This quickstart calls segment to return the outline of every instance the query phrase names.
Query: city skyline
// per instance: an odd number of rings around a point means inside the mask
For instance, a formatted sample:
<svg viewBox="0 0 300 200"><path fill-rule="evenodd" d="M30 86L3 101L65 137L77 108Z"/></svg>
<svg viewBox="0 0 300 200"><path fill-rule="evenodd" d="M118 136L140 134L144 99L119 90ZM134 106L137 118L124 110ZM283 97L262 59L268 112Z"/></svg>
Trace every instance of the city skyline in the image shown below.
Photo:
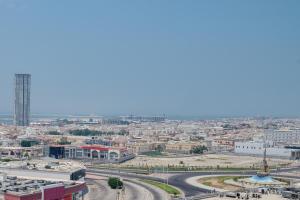
<svg viewBox="0 0 300 200"><path fill-rule="evenodd" d="M185 200L209 200L252 199L271 200L300 199L300 33L300 0L188 0L131 1L71 0L58 1L48 0L0 0L0 189L0 200Z"/></svg>
<svg viewBox="0 0 300 200"><path fill-rule="evenodd" d="M121 2L117 3L92 1L83 5L77 1L66 1L59 4L54 2L16 1L12 7L6 0L0 2L0 23L3 29L0 33L1 42L0 51L1 58L0 89L0 113L13 113L13 101L14 97L12 80L15 73L30 73L34 78L32 89L32 113L53 114L142 115L193 116L257 116L300 117L300 95L298 91L300 67L300 18L298 1L254 1L243 3L238 1L222 2L207 1L184 3L179 1L165 2L141 2L134 4ZM71 5L70 9L62 9Z"/></svg>

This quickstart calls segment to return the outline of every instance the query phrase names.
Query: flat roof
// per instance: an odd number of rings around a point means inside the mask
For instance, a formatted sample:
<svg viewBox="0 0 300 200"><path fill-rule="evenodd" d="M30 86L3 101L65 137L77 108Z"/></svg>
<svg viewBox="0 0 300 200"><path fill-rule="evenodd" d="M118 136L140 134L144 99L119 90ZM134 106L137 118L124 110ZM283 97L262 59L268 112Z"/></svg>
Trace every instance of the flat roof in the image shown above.
<svg viewBox="0 0 300 200"><path fill-rule="evenodd" d="M37 180L29 179L19 178L15 176L6 176L5 174L1 174L3 181L0 182L0 193L4 194L5 193L12 193L12 194L20 196L25 195L36 193L40 193L42 187L53 185L55 187L62 187L62 186L66 189L71 187L83 185L85 184L84 182L66 181L59 181L41 180Z"/></svg>

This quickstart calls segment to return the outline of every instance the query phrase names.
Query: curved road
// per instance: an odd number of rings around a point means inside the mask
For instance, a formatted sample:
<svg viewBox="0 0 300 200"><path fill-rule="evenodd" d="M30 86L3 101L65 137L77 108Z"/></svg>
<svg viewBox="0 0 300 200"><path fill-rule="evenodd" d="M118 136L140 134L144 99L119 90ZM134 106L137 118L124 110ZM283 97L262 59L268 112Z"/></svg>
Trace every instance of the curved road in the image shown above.
<svg viewBox="0 0 300 200"><path fill-rule="evenodd" d="M86 178L86 181L89 191L86 197L87 200L100 200L98 199L107 200L115 200L116 198L116 193L109 188L107 184L107 181L103 179L92 179Z"/></svg>
<svg viewBox="0 0 300 200"><path fill-rule="evenodd" d="M198 195L210 193L211 191L206 189L202 189L191 185L187 183L186 182L185 180L189 178L194 176L213 175L230 175L228 174L235 175L255 175L256 173L255 171L251 170L247 171L238 171L240 172L234 171L223 171L201 172L183 172L175 174L168 178L168 183L180 189L184 192L186 197L198 196ZM125 178L144 179L154 180L157 181L166 183L166 179L164 178L151 177L151 176L124 172L120 172L107 170L87 169L88 174L89 173L97 173L108 174L118 176L120 175ZM284 178L289 178L300 179L300 177L296 176L278 175L273 172L287 172L291 171L300 170L300 166L296 168L288 168L280 170L275 171L273 170L271 174L271 175Z"/></svg>
<svg viewBox="0 0 300 200"><path fill-rule="evenodd" d="M122 180L124 180L125 192L126 200L139 200L141 199L145 200L149 200L168 199L168 195L163 191L147 184L137 181L126 178ZM97 187L98 191L92 191L91 190L92 194L88 195L88 199L93 200L103 199L104 200L115 200L116 198L116 192L109 188L107 184L107 179L106 181L103 177L103 173L87 173L87 176L88 175L86 179L88 184L92 184L97 185ZM113 175L120 176L120 174L116 175L117 174L110 174ZM110 173L106 173L105 176L106 176Z"/></svg>
<svg viewBox="0 0 300 200"><path fill-rule="evenodd" d="M148 192L149 192L150 195L148 195L145 193L144 193L141 195L137 195L136 199L150 199L150 197L155 200L162 199L168 199L168 195L163 191L161 191L161 190L151 186L150 185L135 181L127 179L123 179L125 180L125 183L132 183L142 188ZM137 193L142 191L138 190ZM132 199L130 198L129 198L130 200ZM141 198L142 197L144 198Z"/></svg>
<svg viewBox="0 0 300 200"><path fill-rule="evenodd" d="M184 173L172 176L168 179L170 184L175 186L179 188L185 192L185 196L187 197L194 196L205 193L210 193L211 191L206 189L202 189L191 185L186 182L185 180L191 177L197 176L212 175L245 175L249 176L256 175L256 172L250 171L247 171L243 172L196 172ZM271 173L272 177L273 176L285 178L289 178L296 179L300 180L300 177L298 176L279 175L275 173ZM286 169L287 170L279 171L282 172L286 172L290 170Z"/></svg>

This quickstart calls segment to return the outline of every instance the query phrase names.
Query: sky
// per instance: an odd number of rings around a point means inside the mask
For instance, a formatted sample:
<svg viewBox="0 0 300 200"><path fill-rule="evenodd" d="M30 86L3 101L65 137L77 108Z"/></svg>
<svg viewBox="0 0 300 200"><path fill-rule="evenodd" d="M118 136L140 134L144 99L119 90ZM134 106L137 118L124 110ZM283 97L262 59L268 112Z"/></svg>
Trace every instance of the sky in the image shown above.
<svg viewBox="0 0 300 200"><path fill-rule="evenodd" d="M31 100L31 113L56 114L82 114L115 115L134 114L139 115L216 116L300 116L300 0L228 0L224 1L212 0L108 0L64 0L60 1L48 0L0 0L0 113L13 113L14 73L32 73Z"/></svg>

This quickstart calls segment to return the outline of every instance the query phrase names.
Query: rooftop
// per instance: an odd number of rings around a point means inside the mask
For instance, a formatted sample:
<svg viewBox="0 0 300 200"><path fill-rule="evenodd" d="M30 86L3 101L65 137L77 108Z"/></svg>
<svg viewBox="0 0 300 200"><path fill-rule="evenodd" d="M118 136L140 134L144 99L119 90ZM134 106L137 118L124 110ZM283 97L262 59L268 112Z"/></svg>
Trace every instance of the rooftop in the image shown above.
<svg viewBox="0 0 300 200"><path fill-rule="evenodd" d="M12 193L15 195L23 195L36 193L40 193L43 187L53 185L53 186L62 187L62 186L66 189L83 185L85 184L81 182L69 181L68 182L62 181L57 181L37 180L29 179L19 178L15 176L8 176L4 173L0 173L0 193Z"/></svg>

